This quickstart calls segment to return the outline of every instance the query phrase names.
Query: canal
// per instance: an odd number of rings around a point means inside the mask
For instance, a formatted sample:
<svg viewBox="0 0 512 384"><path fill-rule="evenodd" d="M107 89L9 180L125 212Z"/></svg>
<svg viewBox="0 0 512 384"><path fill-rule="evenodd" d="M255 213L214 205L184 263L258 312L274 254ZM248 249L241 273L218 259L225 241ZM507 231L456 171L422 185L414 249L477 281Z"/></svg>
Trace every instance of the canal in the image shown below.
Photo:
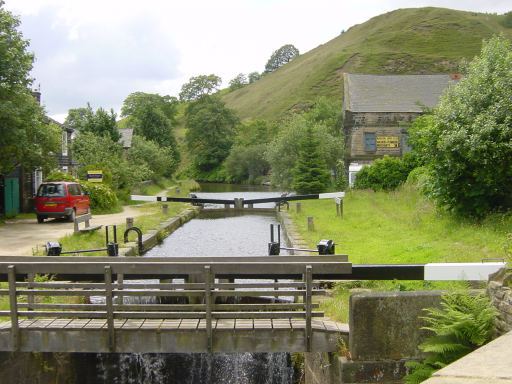
<svg viewBox="0 0 512 384"><path fill-rule="evenodd" d="M294 375L290 354L284 353L246 353L242 354L121 354L115 355L103 354L97 355L98 382L128 384L134 383L149 384L204 384L208 383L231 384L292 384ZM278 224L276 216L271 213L250 214L230 213L214 211L220 206L209 205L205 207L199 216L178 229L161 244L146 253L144 257L203 256L263 256L268 253L267 244L270 240L270 224ZM248 186L213 184L202 184L200 192L195 193L198 197L223 199L240 198L245 199L280 196L281 192L262 186ZM256 208L265 207L270 209L273 204L257 205Z"/></svg>

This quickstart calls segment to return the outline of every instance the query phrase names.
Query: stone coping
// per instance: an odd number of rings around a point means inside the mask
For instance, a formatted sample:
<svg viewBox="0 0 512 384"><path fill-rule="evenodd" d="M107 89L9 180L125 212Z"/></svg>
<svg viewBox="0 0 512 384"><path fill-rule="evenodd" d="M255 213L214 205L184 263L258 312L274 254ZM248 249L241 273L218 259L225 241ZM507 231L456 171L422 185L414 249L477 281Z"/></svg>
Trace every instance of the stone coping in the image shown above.
<svg viewBox="0 0 512 384"><path fill-rule="evenodd" d="M432 377L424 382L428 384L446 384L451 383L455 384L462 383L471 384L508 383L512 383L512 355L511 351L512 337L512 330L504 335L494 340L435 373Z"/></svg>

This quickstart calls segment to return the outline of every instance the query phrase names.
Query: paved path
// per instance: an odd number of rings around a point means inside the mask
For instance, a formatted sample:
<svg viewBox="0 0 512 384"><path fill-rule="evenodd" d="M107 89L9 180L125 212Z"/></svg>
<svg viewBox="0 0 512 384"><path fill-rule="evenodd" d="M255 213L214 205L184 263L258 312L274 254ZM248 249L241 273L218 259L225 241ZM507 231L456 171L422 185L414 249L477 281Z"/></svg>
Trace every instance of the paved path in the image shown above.
<svg viewBox="0 0 512 384"><path fill-rule="evenodd" d="M29 256L33 255L33 249L41 248L49 241L55 241L64 236L73 233L74 229L74 224L63 219L54 219L46 220L43 224L38 224L35 217L31 219L8 220L5 225L0 226L0 255L25 256ZM105 225L124 224L127 217L134 217L146 214L141 210L135 209L130 206L125 206L122 213L102 215L93 215L90 225Z"/></svg>

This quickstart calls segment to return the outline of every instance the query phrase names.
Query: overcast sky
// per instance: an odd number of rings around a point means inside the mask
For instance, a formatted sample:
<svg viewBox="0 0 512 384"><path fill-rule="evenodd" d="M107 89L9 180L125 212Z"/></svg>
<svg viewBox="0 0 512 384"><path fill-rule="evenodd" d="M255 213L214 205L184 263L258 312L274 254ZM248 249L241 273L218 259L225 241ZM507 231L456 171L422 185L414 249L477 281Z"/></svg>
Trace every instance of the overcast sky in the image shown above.
<svg viewBox="0 0 512 384"><path fill-rule="evenodd" d="M391 0L182 0L6 0L5 8L21 18L23 37L30 40L30 50L35 53L36 59L32 75L35 79L34 86L40 85L43 103L49 115L62 122L70 108L84 107L88 101L95 108L101 107L119 112L125 97L136 91L177 96L182 86L193 76L214 73L222 78L224 88L238 73L262 72L273 51L286 44L293 44L302 54L338 36L340 32L380 14L400 8L435 6L464 10L502 14L512 10L511 0L453 0L449 1Z"/></svg>

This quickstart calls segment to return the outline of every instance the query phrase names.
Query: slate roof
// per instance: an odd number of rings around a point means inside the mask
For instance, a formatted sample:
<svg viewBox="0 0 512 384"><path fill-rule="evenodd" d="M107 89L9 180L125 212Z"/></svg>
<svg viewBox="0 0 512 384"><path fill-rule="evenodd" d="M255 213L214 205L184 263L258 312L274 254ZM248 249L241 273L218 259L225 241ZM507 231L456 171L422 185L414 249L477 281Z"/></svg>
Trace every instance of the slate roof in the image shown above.
<svg viewBox="0 0 512 384"><path fill-rule="evenodd" d="M461 75L382 75L350 74L344 73L344 109L354 112L422 112L422 107L415 102L419 102L429 107L435 107L442 93L449 84L457 81Z"/></svg>
<svg viewBox="0 0 512 384"><path fill-rule="evenodd" d="M133 134L133 128L125 128L123 129L118 129L118 130L121 135L121 137L118 142L122 144L124 149L132 148L131 147L132 140Z"/></svg>

